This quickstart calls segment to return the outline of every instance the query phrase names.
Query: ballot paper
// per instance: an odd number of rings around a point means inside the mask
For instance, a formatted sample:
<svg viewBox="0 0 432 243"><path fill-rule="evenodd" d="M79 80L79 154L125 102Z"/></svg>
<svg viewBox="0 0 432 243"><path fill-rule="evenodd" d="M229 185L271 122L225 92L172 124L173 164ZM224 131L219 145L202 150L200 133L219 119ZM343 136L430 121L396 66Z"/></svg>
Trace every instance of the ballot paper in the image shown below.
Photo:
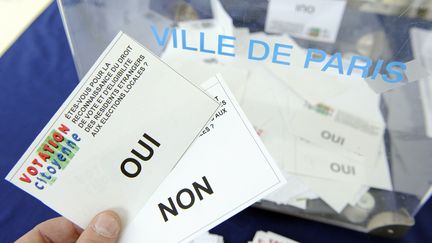
<svg viewBox="0 0 432 243"><path fill-rule="evenodd" d="M368 158L375 158L379 150L379 147L381 143L384 129L378 124L363 120L350 113L344 112L337 112L333 115L329 114L323 114L314 110L308 110L304 109L297 112L292 121L292 132L297 136L305 139L325 148L336 150L342 150Z"/></svg>
<svg viewBox="0 0 432 243"><path fill-rule="evenodd" d="M254 243L295 243L298 241L295 241L284 236L268 231L267 232L263 231L257 231L253 239L254 240L249 242Z"/></svg>
<svg viewBox="0 0 432 243"><path fill-rule="evenodd" d="M254 65L250 72L249 78L246 85L243 97L242 107L256 129L259 133L261 138L274 158L280 165L287 164L291 161L294 161L294 154L292 149L294 146L293 141L287 126L291 111L290 107L298 105L296 95L291 92L281 81L276 78L266 69L261 65Z"/></svg>
<svg viewBox="0 0 432 243"><path fill-rule="evenodd" d="M346 5L346 0L292 0L288 1L280 0L270 0L265 27L266 32L271 33L287 33L293 36L311 40L327 42L335 42Z"/></svg>
<svg viewBox="0 0 432 243"><path fill-rule="evenodd" d="M171 173L161 185L135 219L123 232L122 242L186 242L215 226L279 188L285 183L284 177L261 142L252 126L249 122L220 76L216 76L202 85L203 89L222 105L216 113L212 120L201 133L201 135L188 151Z"/></svg>
<svg viewBox="0 0 432 243"><path fill-rule="evenodd" d="M302 139L297 139L296 144L296 156L295 173L299 174L312 176L318 178L337 180L344 182L364 183L366 180L366 164L363 157L358 155L340 150L325 149L310 143Z"/></svg>
<svg viewBox="0 0 432 243"><path fill-rule="evenodd" d="M295 149L296 157L295 166L291 166L297 170L292 172L303 185L317 195L339 214L348 204L355 204L361 195L371 187L386 190L392 190L392 183L386 155L384 148L384 143L381 144L376 158L355 162L348 160L343 161L345 153L334 154L327 150L322 155L316 145L308 144L300 139L296 139L296 149L299 144L308 149L309 154L307 157L301 150ZM332 161L339 165L334 165L326 163L329 159L336 158ZM321 161L316 159L311 162L309 158L315 159L317 155L322 157ZM289 201L285 199L286 205L299 196L293 198ZM310 171L302 170L302 167L310 168ZM342 159L337 159L339 155ZM354 164L350 165L346 161Z"/></svg>
<svg viewBox="0 0 432 243"><path fill-rule="evenodd" d="M306 200L320 198L336 211L340 212L349 204L354 205L365 191L372 187L387 190L392 190L392 183L386 155L383 143L380 147L380 151L375 160L366 160L354 165L355 169L346 164L341 164L337 166L326 163L329 159L335 158L335 162L340 163L345 161L337 160L347 153L334 153L330 151L296 138L294 149L287 150L295 154L295 161L286 161L289 165L283 165L285 175L287 179L287 185L266 197L265 199L282 205L288 205L303 209L306 209ZM299 143L302 148L299 149ZM319 156L323 157L318 160Z"/></svg>
<svg viewBox="0 0 432 243"><path fill-rule="evenodd" d="M349 203L354 204L364 192L369 188L376 188L386 190L392 190L392 183L387 158L384 147L384 143L381 144L379 151L375 159L369 159L361 161L352 161L348 159L343 160L347 154L343 152L334 154L327 149L325 150L314 145L303 141L297 138L296 141L296 159L291 167L295 169L291 172L299 181L303 187L307 188L317 195L337 212L341 212ZM291 198L284 198L281 196L276 198L283 204L291 204L292 201L303 197L295 196ZM335 166L326 162L334 158ZM298 145L304 147L299 150ZM304 167L309 168L310 171L305 170ZM321 156L321 160L316 159ZM305 155L306 150L309 154Z"/></svg>
<svg viewBox="0 0 432 243"><path fill-rule="evenodd" d="M138 43L125 34L120 32L108 47L27 150L8 175L6 179L38 199L79 226L85 227L94 215L101 211L108 209L115 210L121 217L123 225L127 225L144 205L159 185L171 171L207 123L219 106L212 98L181 76Z"/></svg>

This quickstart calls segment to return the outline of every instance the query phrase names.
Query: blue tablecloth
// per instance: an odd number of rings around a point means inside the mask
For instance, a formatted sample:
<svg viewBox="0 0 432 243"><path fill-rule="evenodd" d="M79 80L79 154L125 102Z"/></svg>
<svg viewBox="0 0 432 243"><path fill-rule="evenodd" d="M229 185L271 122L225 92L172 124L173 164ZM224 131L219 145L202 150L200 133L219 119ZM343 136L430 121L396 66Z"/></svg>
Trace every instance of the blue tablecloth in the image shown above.
<svg viewBox="0 0 432 243"><path fill-rule="evenodd" d="M56 4L52 4L31 26L5 54L0 60L0 177L4 178L8 172L73 89L77 85L78 80L70 51ZM269 230L303 242L396 242L336 227L257 209L250 208L240 213L211 231L224 236L226 242L244 242L251 240L256 230ZM40 222L59 215L40 202L3 179L0 182L0 242L12 242ZM416 217L416 224L407 235L403 242L432 242L432 202L428 202Z"/></svg>

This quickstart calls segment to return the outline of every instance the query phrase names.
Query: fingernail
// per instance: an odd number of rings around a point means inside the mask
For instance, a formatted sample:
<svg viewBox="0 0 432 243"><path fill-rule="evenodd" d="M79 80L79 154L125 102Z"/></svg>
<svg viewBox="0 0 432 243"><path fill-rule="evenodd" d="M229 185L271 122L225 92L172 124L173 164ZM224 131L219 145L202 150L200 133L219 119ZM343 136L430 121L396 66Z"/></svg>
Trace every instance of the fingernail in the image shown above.
<svg viewBox="0 0 432 243"><path fill-rule="evenodd" d="M106 212L100 213L97 217L93 226L94 231L98 234L104 237L109 238L113 238L117 236L120 230L120 226L117 218L111 214Z"/></svg>

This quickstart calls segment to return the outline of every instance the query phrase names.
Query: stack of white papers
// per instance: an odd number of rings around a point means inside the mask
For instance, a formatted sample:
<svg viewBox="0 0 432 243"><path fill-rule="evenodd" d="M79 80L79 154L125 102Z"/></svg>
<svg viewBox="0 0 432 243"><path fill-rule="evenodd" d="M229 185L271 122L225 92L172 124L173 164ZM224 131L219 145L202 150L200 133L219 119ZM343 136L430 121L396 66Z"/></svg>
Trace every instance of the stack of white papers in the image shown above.
<svg viewBox="0 0 432 243"><path fill-rule="evenodd" d="M287 35L270 35L263 32L251 33L245 28L235 28L225 11L217 1L212 1L214 18L195 22L179 22L178 27L199 36L200 31L211 37L220 34L234 35L236 39L235 57L227 58L212 54L182 50L166 44L162 58L193 82L199 84L207 77L216 73L221 73L263 142L279 166L284 169L285 177L290 183L282 189L272 194L267 199L279 204L285 204L305 209L307 200L319 198L326 202L335 211L340 213L349 204L353 204L371 187L392 191L392 185L383 138L385 124L379 108L380 96L371 89L360 75L355 73L348 77L329 72L322 72L318 66L313 65L308 69L298 65L304 63L306 51ZM294 46L289 56L291 65L280 65L266 61L256 62L247 58L246 42L251 39L260 40L271 46L275 43L284 43ZM345 2L341 1L334 1L335 6L343 12ZM332 35L337 32L336 26L332 31ZM191 37L191 41L200 39Z"/></svg>
<svg viewBox="0 0 432 243"><path fill-rule="evenodd" d="M268 33L287 33L293 36L316 41L329 42L335 42L337 37L342 18L344 14L345 7L347 2L344 0L292 0L288 2L283 0L270 0L266 18L265 29Z"/></svg>

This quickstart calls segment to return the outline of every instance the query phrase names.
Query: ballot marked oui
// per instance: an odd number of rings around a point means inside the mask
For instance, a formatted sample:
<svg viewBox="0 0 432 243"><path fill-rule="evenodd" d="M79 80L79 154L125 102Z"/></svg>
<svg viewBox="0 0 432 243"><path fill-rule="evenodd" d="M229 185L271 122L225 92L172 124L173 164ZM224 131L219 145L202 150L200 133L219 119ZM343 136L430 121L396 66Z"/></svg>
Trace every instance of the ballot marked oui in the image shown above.
<svg viewBox="0 0 432 243"><path fill-rule="evenodd" d="M355 73L360 75L363 78L368 78L372 80L379 78L388 83L398 83L404 80L404 72L407 68L405 63L397 61L386 62L382 59L374 60L366 56L354 55L348 63L343 62L342 54L338 52L332 54L328 54L324 51L319 49L308 48L302 65L304 69L309 69L312 64L318 65L322 72L329 72L336 73L342 76L350 76ZM150 27L154 39L159 46L166 47L169 43L173 44L169 48L181 49L187 51L198 52L231 57L236 57L235 51L236 37L228 35L219 34L215 35L206 33L201 31L198 36L195 30L193 35L184 29L170 28L166 27L159 31L154 25ZM275 43L271 44L265 41L256 39L250 39L247 44L247 59L255 61L270 61L275 64L291 66L290 56L295 46L285 43ZM216 38L216 46L212 46L208 43L215 43L214 40L209 40L209 38ZM199 40L190 40L194 37ZM168 42L169 38L171 38L172 42Z"/></svg>

